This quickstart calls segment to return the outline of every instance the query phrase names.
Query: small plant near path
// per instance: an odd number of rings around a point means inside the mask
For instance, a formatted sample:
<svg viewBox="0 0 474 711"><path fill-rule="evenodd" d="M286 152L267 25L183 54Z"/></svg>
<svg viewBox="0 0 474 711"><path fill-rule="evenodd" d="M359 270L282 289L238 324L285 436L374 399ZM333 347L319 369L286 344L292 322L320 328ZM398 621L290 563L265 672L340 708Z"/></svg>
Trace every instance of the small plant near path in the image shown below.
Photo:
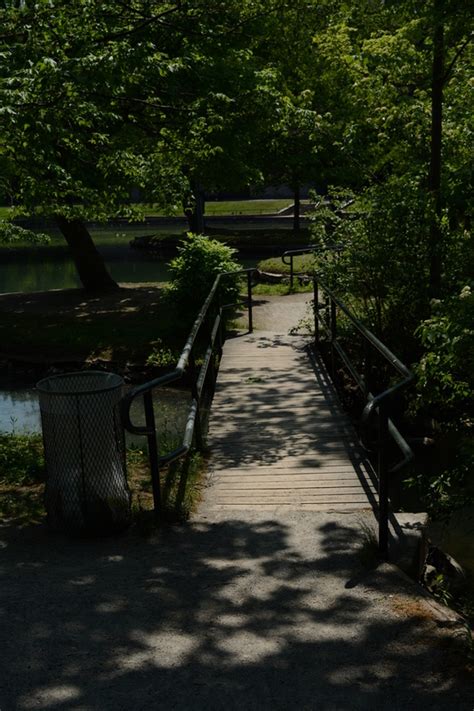
<svg viewBox="0 0 474 711"><path fill-rule="evenodd" d="M46 514L43 497L46 478L46 469L41 435L31 434L0 433L0 523L18 526L36 525L45 521ZM184 521L194 508L200 497L202 472L204 468L203 456L196 452L191 452L188 458L172 464L163 470L162 482L163 509L158 520L154 516L152 489L146 449L132 444L127 450L127 466L128 480L132 495L132 505L133 521L140 533L150 532L160 521ZM160 449L162 453L168 452L179 444L176 438L165 431L162 435Z"/></svg>

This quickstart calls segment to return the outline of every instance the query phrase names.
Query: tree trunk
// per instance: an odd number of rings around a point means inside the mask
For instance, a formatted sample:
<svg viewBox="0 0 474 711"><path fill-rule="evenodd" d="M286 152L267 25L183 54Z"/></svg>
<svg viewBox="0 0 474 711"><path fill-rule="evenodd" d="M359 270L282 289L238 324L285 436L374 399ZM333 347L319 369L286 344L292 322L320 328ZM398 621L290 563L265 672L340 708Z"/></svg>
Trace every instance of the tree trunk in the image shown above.
<svg viewBox="0 0 474 711"><path fill-rule="evenodd" d="M294 188L294 204L293 227L293 231L298 234L300 230L300 186L298 183Z"/></svg>
<svg viewBox="0 0 474 711"><path fill-rule="evenodd" d="M443 0L435 0L435 23L433 41L432 83L431 110L431 146L429 188L432 198L433 213L431 218L430 231L430 265L429 290L431 298L440 296L442 269L442 251L441 210L442 206L441 197L442 138L442 121L444 70L444 27L441 15Z"/></svg>
<svg viewBox="0 0 474 711"><path fill-rule="evenodd" d="M109 291L119 289L118 285L112 278L107 270L102 257L96 248L85 224L80 219L69 220L57 214L56 221L69 247L81 281L85 289L91 291Z"/></svg>
<svg viewBox="0 0 474 711"><path fill-rule="evenodd" d="M184 206L184 212L188 221L189 231L195 234L203 234L205 229L204 214L204 192L196 181L191 181L192 197L191 201Z"/></svg>

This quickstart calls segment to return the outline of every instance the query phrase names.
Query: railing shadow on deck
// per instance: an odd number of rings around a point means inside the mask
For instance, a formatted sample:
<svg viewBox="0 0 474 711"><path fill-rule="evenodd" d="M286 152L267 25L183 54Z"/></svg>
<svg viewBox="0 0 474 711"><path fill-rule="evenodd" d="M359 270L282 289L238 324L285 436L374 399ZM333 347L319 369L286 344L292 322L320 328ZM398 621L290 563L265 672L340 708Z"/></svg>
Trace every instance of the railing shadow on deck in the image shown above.
<svg viewBox="0 0 474 711"><path fill-rule="evenodd" d="M204 450L202 407L207 388L213 389L217 375L216 355L219 359L222 354L222 347L225 336L224 325L224 313L244 303L247 307L248 317L248 332L253 333L252 277L258 271L253 268L227 272L223 272L217 276L209 293L196 318L174 370L160 377L133 388L126 394L121 403L121 417L124 428L131 434L146 436L148 444L148 451L152 483L155 516L158 516L162 508L162 496L160 476L160 469L174 461L188 455L194 442L198 450ZM153 402L153 390L182 379L186 374L191 382L191 391L192 397L181 445L170 452L160 455L158 448L157 430ZM224 280L246 275L247 289L246 298L231 304L222 303L220 288ZM132 422L131 409L133 404L139 397L143 398L145 425L138 425ZM202 363L198 367L197 360L197 349L201 337L200 347L204 352Z"/></svg>
<svg viewBox="0 0 474 711"><path fill-rule="evenodd" d="M377 462L375 467L377 476L379 499L377 512L379 527L379 552L385 560L388 556L389 530L389 475L401 469L413 459L413 453L408 443L393 422L394 402L401 392L413 382L414 376L404 363L364 325L324 282L318 274L313 274L314 349L318 352L323 338L329 347L332 375L333 379L336 371L336 358L367 401L360 421L361 440L367 447L375 452ZM364 371L360 372L341 342L338 332L338 314L343 314L364 344ZM371 374L373 353L377 354L401 378L375 395L372 391ZM305 249L287 251L282 256L282 261L287 264L290 259L291 269L293 273L293 257L299 254L314 252L315 248L311 246ZM390 440L400 451L403 458L394 463L388 461L388 444ZM339 254L341 245L331 245L315 251ZM376 441L367 445L369 429L375 425L377 432ZM324 303L319 303L322 294Z"/></svg>

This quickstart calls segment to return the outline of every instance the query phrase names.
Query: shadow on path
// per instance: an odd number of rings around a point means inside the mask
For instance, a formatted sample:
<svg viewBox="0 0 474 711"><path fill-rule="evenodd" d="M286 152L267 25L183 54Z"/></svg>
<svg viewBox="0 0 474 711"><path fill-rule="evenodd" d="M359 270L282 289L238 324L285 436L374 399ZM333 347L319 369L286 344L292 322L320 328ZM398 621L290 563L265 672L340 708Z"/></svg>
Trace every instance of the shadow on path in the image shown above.
<svg viewBox="0 0 474 711"><path fill-rule="evenodd" d="M203 521L161 531L155 540L144 541L131 534L115 540L81 541L53 537L40 528L22 532L0 528L0 604L1 634L0 708L4 711L15 709L256 709L472 709L472 684L454 676L455 653L445 632L393 569L361 574L356 550L360 542L360 525L355 517L298 514L271 521L233 520L211 523Z"/></svg>

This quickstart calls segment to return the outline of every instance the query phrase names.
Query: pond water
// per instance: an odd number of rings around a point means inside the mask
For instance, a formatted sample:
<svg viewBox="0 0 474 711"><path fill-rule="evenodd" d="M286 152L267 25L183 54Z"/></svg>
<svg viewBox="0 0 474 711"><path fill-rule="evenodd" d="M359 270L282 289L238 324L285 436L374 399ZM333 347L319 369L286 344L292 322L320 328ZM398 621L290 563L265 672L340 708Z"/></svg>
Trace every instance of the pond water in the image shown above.
<svg viewBox="0 0 474 711"><path fill-rule="evenodd" d="M26 251L17 255L12 254L0 262L0 293L44 291L51 289L60 289L75 288L81 286L75 267L66 247L62 248ZM102 247L101 251L112 276L117 282L154 282L161 283L169 280L169 272L166 260L156 258L125 246L115 247Z"/></svg>
<svg viewBox="0 0 474 711"><path fill-rule="evenodd" d="M66 249L46 255L34 252L18 257L9 257L7 261L0 262L0 293L45 291L52 289L60 289L77 288L81 286L75 267ZM147 282L162 283L169 281L170 275L167 260L154 257L124 246L115 248L102 248L106 264L113 278L120 283L128 282L133 283ZM243 268L255 266L261 257L240 259Z"/></svg>
<svg viewBox="0 0 474 711"><path fill-rule="evenodd" d="M6 433L14 432L18 434L41 432L41 424L38 394L35 389L21 389L8 391L0 391L0 433ZM160 433L173 437L183 433L190 403L190 396L188 392L173 388L163 388L155 390L154 397L154 405L157 428ZM132 409L132 421L138 425L144 424L143 409L141 401L137 398ZM128 442L141 443L145 438L130 436Z"/></svg>

